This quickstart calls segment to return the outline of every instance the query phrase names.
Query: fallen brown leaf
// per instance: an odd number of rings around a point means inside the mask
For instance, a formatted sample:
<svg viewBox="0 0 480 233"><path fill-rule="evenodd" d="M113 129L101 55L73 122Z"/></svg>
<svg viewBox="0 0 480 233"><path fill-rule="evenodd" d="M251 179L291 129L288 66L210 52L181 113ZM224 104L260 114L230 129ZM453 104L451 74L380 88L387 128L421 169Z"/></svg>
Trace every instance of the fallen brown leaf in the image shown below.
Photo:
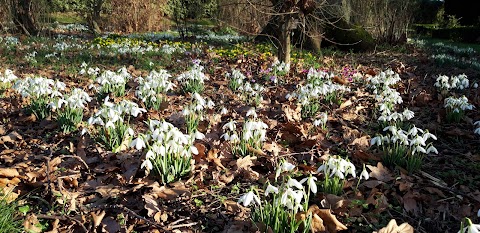
<svg viewBox="0 0 480 233"><path fill-rule="evenodd" d="M7 177L18 177L19 175L18 171L16 170L18 169L12 168L0 168L0 176Z"/></svg>
<svg viewBox="0 0 480 233"><path fill-rule="evenodd" d="M307 212L308 213L316 214L323 220L323 224L328 232L332 233L336 233L336 232L348 229L345 225L338 221L335 215L332 214L330 209L319 209L318 205L313 205L311 206L310 206Z"/></svg>
<svg viewBox="0 0 480 233"><path fill-rule="evenodd" d="M379 230L378 232L374 231L373 233L413 233L414 231L413 227L407 223L404 223L399 226L397 224L395 219L392 219L387 226Z"/></svg>
<svg viewBox="0 0 480 233"><path fill-rule="evenodd" d="M389 170L385 167L383 165L380 161L379 163L378 161L377 166L367 165L367 166L371 171L369 175L374 178L380 181L386 182L390 181L394 179L391 174Z"/></svg>

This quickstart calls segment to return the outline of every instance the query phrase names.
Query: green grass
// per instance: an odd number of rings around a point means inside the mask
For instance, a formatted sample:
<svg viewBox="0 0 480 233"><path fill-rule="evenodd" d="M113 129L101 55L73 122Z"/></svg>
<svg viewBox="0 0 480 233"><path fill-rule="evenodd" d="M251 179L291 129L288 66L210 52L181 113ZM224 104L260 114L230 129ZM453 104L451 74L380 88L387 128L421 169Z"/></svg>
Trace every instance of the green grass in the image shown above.
<svg viewBox="0 0 480 233"><path fill-rule="evenodd" d="M456 46L460 48L471 48L475 50L476 52L480 53L480 44L473 44L469 43L455 42L450 40L433 38L425 37L427 38L419 38L425 41L428 45L431 45L440 42L446 45Z"/></svg>
<svg viewBox="0 0 480 233"><path fill-rule="evenodd" d="M81 23L85 23L85 20L77 14L74 12L55 12L53 13L52 13L48 16L51 18L52 22L57 22L61 24L66 24Z"/></svg>
<svg viewBox="0 0 480 233"><path fill-rule="evenodd" d="M22 223L20 219L17 218L18 214L17 209L17 204L15 201L8 203L7 198L7 196L3 194L0 194L0 233L4 233L21 232L22 230L22 226L21 228Z"/></svg>

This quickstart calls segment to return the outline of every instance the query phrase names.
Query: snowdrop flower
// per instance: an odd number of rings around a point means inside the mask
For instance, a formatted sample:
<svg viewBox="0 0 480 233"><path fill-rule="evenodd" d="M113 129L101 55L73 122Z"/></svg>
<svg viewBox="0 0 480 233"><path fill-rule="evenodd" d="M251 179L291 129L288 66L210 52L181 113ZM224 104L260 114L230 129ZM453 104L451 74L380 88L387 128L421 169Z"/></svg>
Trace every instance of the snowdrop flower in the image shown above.
<svg viewBox="0 0 480 233"><path fill-rule="evenodd" d="M285 160L282 160L282 161L276 170L276 174L275 179L277 179L280 175L283 172L287 172L293 170L295 167L296 166L292 164Z"/></svg>
<svg viewBox="0 0 480 233"><path fill-rule="evenodd" d="M269 184L266 189L265 192L265 196L267 196L271 193L273 193L278 194L279 190L278 188L270 184Z"/></svg>
<svg viewBox="0 0 480 233"><path fill-rule="evenodd" d="M221 115L224 115L228 113L228 110L224 107L223 107L220 112Z"/></svg>
<svg viewBox="0 0 480 233"><path fill-rule="evenodd" d="M254 108L252 108L248 110L246 114L247 117L252 116L255 118L257 117L257 115Z"/></svg>
<svg viewBox="0 0 480 233"><path fill-rule="evenodd" d="M140 150L146 147L144 140L143 141L142 137L139 137L135 139L130 143L130 147L134 147L136 150Z"/></svg>
<svg viewBox="0 0 480 233"><path fill-rule="evenodd" d="M229 129L231 131L235 131L236 127L236 121L232 120L226 124L221 128L224 129Z"/></svg>
<svg viewBox="0 0 480 233"><path fill-rule="evenodd" d="M480 233L480 224L473 224L470 219L467 218L466 217L468 226L465 227L459 231L457 232L460 233Z"/></svg>
<svg viewBox="0 0 480 233"><path fill-rule="evenodd" d="M195 137L195 139L201 140L205 138L205 135L204 134L197 130L194 135Z"/></svg>
<svg viewBox="0 0 480 233"><path fill-rule="evenodd" d="M363 165L363 169L359 177L359 179L363 179L368 180L369 178L369 173L367 172L365 164Z"/></svg>
<svg viewBox="0 0 480 233"><path fill-rule="evenodd" d="M381 135L377 136L371 139L370 143L372 147L373 146L376 145L381 146L382 144L382 142L383 140Z"/></svg>
<svg viewBox="0 0 480 233"><path fill-rule="evenodd" d="M241 196L238 202L239 203L243 204L244 207L249 206L252 201L252 200L259 205L261 205L260 199L259 198L253 191L249 191L249 192Z"/></svg>
<svg viewBox="0 0 480 233"><path fill-rule="evenodd" d="M153 165L150 160L151 159L146 158L148 159L146 159L142 162L141 167L142 169L145 168L147 172L151 171L153 169Z"/></svg>
<svg viewBox="0 0 480 233"><path fill-rule="evenodd" d="M290 187L296 187L298 189L303 189L303 187L302 183L301 183L295 179L289 178L287 182L287 186Z"/></svg>
<svg viewBox="0 0 480 233"><path fill-rule="evenodd" d="M437 149L433 146L432 146L428 147L428 149L426 150L426 154L432 153L432 152L436 154L438 154L438 153Z"/></svg>
<svg viewBox="0 0 480 233"><path fill-rule="evenodd" d="M317 192L317 187L315 182L317 181L317 178L312 176L311 174L310 176L305 178L300 181L301 185L302 184L306 181L309 186L311 191L312 191L312 193L316 194Z"/></svg>

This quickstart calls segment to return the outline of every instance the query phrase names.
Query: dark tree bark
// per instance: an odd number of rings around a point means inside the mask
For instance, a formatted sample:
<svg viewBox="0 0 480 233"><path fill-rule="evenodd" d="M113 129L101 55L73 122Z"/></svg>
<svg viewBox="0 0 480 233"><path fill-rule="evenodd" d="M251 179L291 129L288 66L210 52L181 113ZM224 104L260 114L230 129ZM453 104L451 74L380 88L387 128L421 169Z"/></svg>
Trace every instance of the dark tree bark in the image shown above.
<svg viewBox="0 0 480 233"><path fill-rule="evenodd" d="M37 35L39 31L36 23L34 14L33 9L33 0L11 0L12 14L14 22L18 31L25 34L30 35Z"/></svg>

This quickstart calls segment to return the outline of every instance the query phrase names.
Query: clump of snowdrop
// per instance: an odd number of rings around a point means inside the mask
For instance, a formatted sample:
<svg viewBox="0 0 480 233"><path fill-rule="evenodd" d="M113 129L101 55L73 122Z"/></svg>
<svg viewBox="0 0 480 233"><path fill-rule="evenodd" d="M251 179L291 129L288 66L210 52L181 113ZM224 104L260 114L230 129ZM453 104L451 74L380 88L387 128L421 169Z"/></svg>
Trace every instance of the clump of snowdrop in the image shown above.
<svg viewBox="0 0 480 233"><path fill-rule="evenodd" d="M123 67L116 72L114 72L109 70L105 71L99 76L95 79L99 87L96 87L99 95L99 99L103 99L110 94L112 94L117 97L122 97L125 93L125 89L126 83L133 77L128 73L127 68Z"/></svg>
<svg viewBox="0 0 480 233"><path fill-rule="evenodd" d="M147 175L151 173L159 177L161 183L166 184L177 180L190 173L191 167L191 159L193 154L198 154L198 150L193 144L194 138L186 134L184 134L177 128L171 124L165 121L151 120L147 122L148 126L148 130L146 133L138 135L138 137L130 143L131 147L146 153L144 161L140 167L145 169Z"/></svg>
<svg viewBox="0 0 480 233"><path fill-rule="evenodd" d="M408 109L406 109L402 112L390 111L391 110L387 108L382 111L381 110L381 115L379 116L378 121L385 127L389 125L393 125L400 126L403 121L407 121L411 119L415 116L414 112Z"/></svg>
<svg viewBox="0 0 480 233"><path fill-rule="evenodd" d="M300 214L306 213L308 207L310 192L317 193L316 178L311 175L299 181L293 177L291 171L295 166L284 161L277 170L285 171L282 175L280 180L273 185L268 183L264 191L264 195L260 195L258 190L253 188L248 192L242 195L239 199L239 203L245 206L254 205L251 216L253 222L258 223L262 223L273 232L297 232L303 225L303 232L309 232L312 214L305 214L305 218L296 218ZM283 168L285 162L294 167L286 171Z"/></svg>
<svg viewBox="0 0 480 233"><path fill-rule="evenodd" d="M322 190L326 193L334 194L335 195L339 195L343 192L344 180L349 174L355 178L356 176L355 170L355 166L349 161L338 156L331 156L317 169L317 173L323 173L325 177L322 183Z"/></svg>
<svg viewBox="0 0 480 233"><path fill-rule="evenodd" d="M196 93L202 93L204 89L204 82L209 79L208 76L203 73L203 71L204 67L199 64L199 62L194 62L194 64L192 68L188 71L181 74L177 77L177 80L181 83L183 91L185 92Z"/></svg>
<svg viewBox="0 0 480 233"><path fill-rule="evenodd" d="M35 51L34 51L30 53L27 53L24 57L25 60L31 65L35 65L39 62L36 59L37 52Z"/></svg>
<svg viewBox="0 0 480 233"><path fill-rule="evenodd" d="M461 90L465 89L469 87L469 81L468 77L464 74L461 74L461 75L449 77L445 75L440 75L438 76L434 85L436 87L440 90L442 95L446 95L448 94L450 90L455 89Z"/></svg>
<svg viewBox="0 0 480 233"><path fill-rule="evenodd" d="M377 94L378 91L382 91L383 87L388 87L396 84L401 80L398 74L393 71L389 69L390 70L383 71L376 75L377 76L368 77L366 81L368 82L367 87L371 88L374 90L374 94Z"/></svg>
<svg viewBox="0 0 480 233"><path fill-rule="evenodd" d="M328 114L326 112L323 112L319 113L317 118L313 121L313 125L316 127L321 127L322 130L326 130L327 129L326 124L328 120Z"/></svg>
<svg viewBox="0 0 480 233"><path fill-rule="evenodd" d="M135 93L136 95L145 105L148 108L159 110L162 102L164 101L166 93L171 90L172 90L175 85L169 80L171 76L166 70L162 70L158 71L152 70L146 78L140 77L137 78L138 85L139 84Z"/></svg>
<svg viewBox="0 0 480 233"><path fill-rule="evenodd" d="M236 123L238 122L232 120L226 124L222 127L225 132L221 137L223 138L231 144L233 154L242 156L246 156L253 153L254 150L259 150L263 147L263 143L266 139L266 130L268 129L268 125L264 123L261 119L258 119L254 109L253 108L247 112L247 117L240 132L237 132L237 128Z"/></svg>
<svg viewBox="0 0 480 233"><path fill-rule="evenodd" d="M277 60L276 59L272 65L272 70L275 76L279 77L280 76L284 76L288 74L290 70L290 63L281 62Z"/></svg>
<svg viewBox="0 0 480 233"><path fill-rule="evenodd" d="M20 93L23 98L29 98L30 102L29 106L27 107L27 111L35 115L39 119L43 119L49 116L51 112L48 104L54 99L63 95L60 91L63 91L66 87L65 83L46 78L40 77L28 77L24 79L18 79L13 86L13 89Z"/></svg>
<svg viewBox="0 0 480 233"><path fill-rule="evenodd" d="M248 104L255 105L253 106L258 106L263 101L263 97L262 93L264 92L265 88L261 85L257 83L253 84L253 86L250 82L246 82L241 86L237 89L241 92L241 95L244 100Z"/></svg>
<svg viewBox="0 0 480 233"><path fill-rule="evenodd" d="M191 104L187 105L182 112L185 118L185 122L187 127L187 133L191 134L196 132L200 121L204 120L205 110L208 109L212 109L215 105L212 100L203 98L200 94L196 93L192 93L192 100Z"/></svg>
<svg viewBox="0 0 480 233"><path fill-rule="evenodd" d="M458 122L464 117L466 109L467 110L471 110L475 107L472 104L468 103L468 98L464 96L458 98L454 97L449 97L444 100L444 107L446 108L447 120L451 122Z"/></svg>
<svg viewBox="0 0 480 233"><path fill-rule="evenodd" d="M398 74L391 70L381 72L375 76L367 78L367 86L372 89L375 96L376 104L378 107L380 114L378 120L384 128L389 125L393 125L400 126L402 122L412 119L414 117L414 113L408 109L403 110L403 112L396 112L396 106L404 102L400 93L396 89L389 87L394 85L400 81L400 78Z"/></svg>
<svg viewBox="0 0 480 233"><path fill-rule="evenodd" d="M11 87L12 85L12 81L14 81L18 79L18 77L14 74L12 70L8 69L5 69L4 74L0 74L0 94L5 90Z"/></svg>
<svg viewBox="0 0 480 233"><path fill-rule="evenodd" d="M130 117L138 117L142 112L146 112L146 110L140 107L135 103L127 100L123 100L119 103L115 104L108 101L110 98L105 98L103 105L95 114L88 119L88 124L95 127L94 135L109 151L118 152L125 149L134 133L133 129L129 126Z"/></svg>
<svg viewBox="0 0 480 233"><path fill-rule="evenodd" d="M90 95L81 89L75 88L68 94L62 97L57 98L52 101L49 105L51 109L57 113L57 120L62 130L67 133L76 130L78 125L83 119L83 111L87 103L91 101Z"/></svg>
<svg viewBox="0 0 480 233"><path fill-rule="evenodd" d="M80 67L81 69L79 73L81 75L87 75L92 79L96 79L100 72L100 68L96 67L89 67L87 63L83 62Z"/></svg>
<svg viewBox="0 0 480 233"><path fill-rule="evenodd" d="M233 69L231 73L227 73L226 76L227 79L229 83L229 87L232 91L236 92L242 86L246 79L245 75L241 73L241 71L237 69Z"/></svg>
<svg viewBox="0 0 480 233"><path fill-rule="evenodd" d="M397 165L406 169L411 173L412 173L420 169L425 155L432 153L438 154L437 149L432 145L433 143L427 141L430 139L437 140L436 136L430 133L426 130L421 129L414 126L407 131L404 130L395 126L389 126L382 129L387 135L379 135L371 139L371 146L377 146L383 153L382 161L388 166L395 166Z"/></svg>
<svg viewBox="0 0 480 233"><path fill-rule="evenodd" d="M316 70L311 68L307 75L307 83L303 85L299 85L294 93L287 95L287 99L295 98L302 107L302 117L307 118L315 116L320 109L321 103L322 100L330 104L334 103L339 104L341 100L344 93L351 90L347 87L332 82L333 74L329 74L325 72Z"/></svg>

